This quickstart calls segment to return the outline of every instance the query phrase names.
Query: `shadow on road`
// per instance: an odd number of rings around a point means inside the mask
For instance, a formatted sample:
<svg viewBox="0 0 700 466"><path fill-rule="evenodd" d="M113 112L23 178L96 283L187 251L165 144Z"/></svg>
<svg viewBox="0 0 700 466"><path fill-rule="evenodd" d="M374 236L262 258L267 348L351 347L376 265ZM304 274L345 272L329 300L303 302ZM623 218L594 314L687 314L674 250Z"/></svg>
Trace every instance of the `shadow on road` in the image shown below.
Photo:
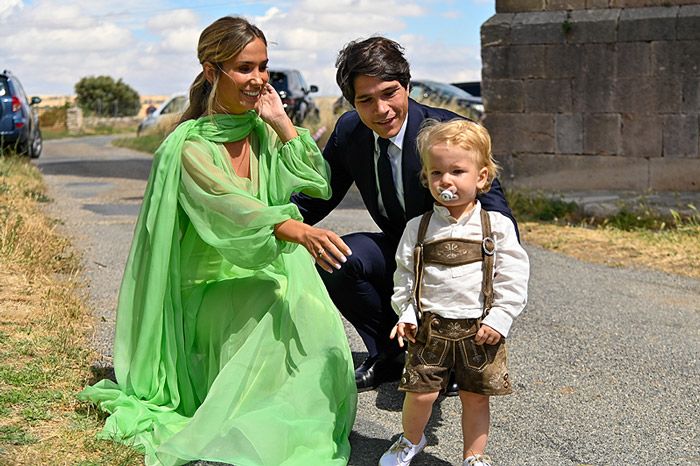
<svg viewBox="0 0 700 466"><path fill-rule="evenodd" d="M37 164L42 173L46 175L61 175L78 176L92 178L121 178L137 180L147 180L150 172L152 161L151 159L123 159L121 160L87 161L79 160L72 161L42 162Z"/></svg>

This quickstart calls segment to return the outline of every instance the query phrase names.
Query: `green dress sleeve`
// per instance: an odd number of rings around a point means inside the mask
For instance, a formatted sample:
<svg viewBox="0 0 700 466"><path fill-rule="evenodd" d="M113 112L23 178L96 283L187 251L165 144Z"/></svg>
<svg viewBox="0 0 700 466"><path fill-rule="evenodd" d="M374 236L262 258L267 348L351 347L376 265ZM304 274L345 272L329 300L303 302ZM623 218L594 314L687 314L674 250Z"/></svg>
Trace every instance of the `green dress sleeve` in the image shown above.
<svg viewBox="0 0 700 466"><path fill-rule="evenodd" d="M298 136L283 144L271 128L266 125L264 129L267 133L264 138L267 142L268 147L261 148L260 166L261 190L273 205L288 204L291 194L301 192L312 197L327 199L331 196L327 163L323 157L321 152L307 129L297 127ZM268 181L262 185L264 179Z"/></svg>
<svg viewBox="0 0 700 466"><path fill-rule="evenodd" d="M289 219L302 220L298 210L293 204L270 205L265 198L260 197L262 190L254 189L254 180L238 177L233 170L223 147L201 139L186 142L183 146L181 184L178 201L187 218L202 240L232 264L249 269L260 269L271 263L279 254L291 252L298 245L279 240L274 235L274 226ZM258 177L257 182L263 183L262 179Z"/></svg>

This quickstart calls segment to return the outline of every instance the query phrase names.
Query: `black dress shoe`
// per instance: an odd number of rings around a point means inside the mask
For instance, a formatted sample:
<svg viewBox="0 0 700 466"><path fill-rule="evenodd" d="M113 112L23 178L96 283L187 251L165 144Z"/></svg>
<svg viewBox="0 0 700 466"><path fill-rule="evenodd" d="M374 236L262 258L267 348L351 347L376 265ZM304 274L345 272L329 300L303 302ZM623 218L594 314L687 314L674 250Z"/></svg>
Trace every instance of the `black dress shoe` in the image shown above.
<svg viewBox="0 0 700 466"><path fill-rule="evenodd" d="M382 383L395 381L400 379L403 369L404 352L392 355L377 355L368 357L355 371L355 379L358 392L362 392L372 390L376 388Z"/></svg>
<svg viewBox="0 0 700 466"><path fill-rule="evenodd" d="M445 388L442 392L444 396L458 396L459 392L459 388L456 382L455 374L452 370L449 377L448 382Z"/></svg>
<svg viewBox="0 0 700 466"><path fill-rule="evenodd" d="M374 356L371 356L364 360L360 366L355 371L355 379L358 393L370 390L372 390L378 386L375 375L375 365L379 358L379 354Z"/></svg>

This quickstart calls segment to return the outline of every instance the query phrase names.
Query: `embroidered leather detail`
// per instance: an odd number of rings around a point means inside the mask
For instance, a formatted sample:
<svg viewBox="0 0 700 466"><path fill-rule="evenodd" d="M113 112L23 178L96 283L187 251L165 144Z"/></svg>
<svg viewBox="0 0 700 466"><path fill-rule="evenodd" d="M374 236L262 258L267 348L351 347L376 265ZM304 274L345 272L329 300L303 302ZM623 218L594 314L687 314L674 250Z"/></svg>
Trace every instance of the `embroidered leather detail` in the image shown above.
<svg viewBox="0 0 700 466"><path fill-rule="evenodd" d="M435 263L445 265L461 265L481 261L482 259L482 242L475 240L451 239L443 239L425 243L423 246L423 255L425 263Z"/></svg>

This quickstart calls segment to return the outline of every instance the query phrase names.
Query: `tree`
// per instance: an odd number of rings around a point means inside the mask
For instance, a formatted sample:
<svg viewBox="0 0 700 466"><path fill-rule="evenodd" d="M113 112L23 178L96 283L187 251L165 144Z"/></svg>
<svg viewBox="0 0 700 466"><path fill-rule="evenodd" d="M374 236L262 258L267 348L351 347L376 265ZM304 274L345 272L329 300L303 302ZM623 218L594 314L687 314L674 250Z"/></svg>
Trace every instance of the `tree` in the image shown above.
<svg viewBox="0 0 700 466"><path fill-rule="evenodd" d="M140 109L140 96L136 91L120 79L116 81L111 77L107 76L102 76L92 77L83 77L75 86L75 90L78 106L86 112L100 116L111 116L115 117L124 116L133 116L137 114Z"/></svg>

